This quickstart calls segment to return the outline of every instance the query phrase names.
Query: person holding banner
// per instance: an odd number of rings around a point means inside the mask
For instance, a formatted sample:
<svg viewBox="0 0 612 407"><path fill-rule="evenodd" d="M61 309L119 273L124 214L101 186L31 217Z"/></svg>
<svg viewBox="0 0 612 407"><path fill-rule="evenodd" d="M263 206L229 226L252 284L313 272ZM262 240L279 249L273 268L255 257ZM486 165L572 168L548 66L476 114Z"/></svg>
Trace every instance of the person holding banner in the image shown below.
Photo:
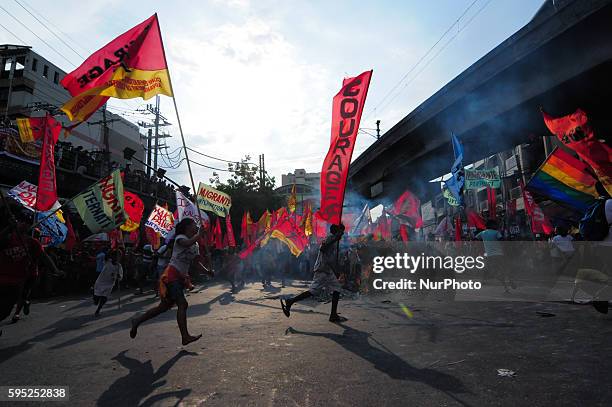
<svg viewBox="0 0 612 407"><path fill-rule="evenodd" d="M178 308L177 313L177 321L182 339L182 344L186 345L199 339L202 335L193 336L189 334L187 324L186 313L188 306L184 293L185 288L189 289L193 287L188 273L192 262L200 256L198 241L205 233L204 228L200 228L199 234L196 222L190 218L183 218L176 226L176 235L171 259L160 279L159 291L161 300L158 306L149 310L142 316L132 319L131 324L130 337L135 339L138 327L144 322L155 317L160 314L166 312L176 304Z"/></svg>
<svg viewBox="0 0 612 407"><path fill-rule="evenodd" d="M332 303L329 321L335 323L344 322L348 319L340 316L337 312L341 286L334 273L334 269L337 264L337 243L341 240L345 229L344 225L331 225L330 233L322 243L314 266L314 274L313 281L308 290L292 298L287 299L286 301L280 300L282 310L286 317L290 317L290 309L294 303L319 294L324 288L332 292Z"/></svg>

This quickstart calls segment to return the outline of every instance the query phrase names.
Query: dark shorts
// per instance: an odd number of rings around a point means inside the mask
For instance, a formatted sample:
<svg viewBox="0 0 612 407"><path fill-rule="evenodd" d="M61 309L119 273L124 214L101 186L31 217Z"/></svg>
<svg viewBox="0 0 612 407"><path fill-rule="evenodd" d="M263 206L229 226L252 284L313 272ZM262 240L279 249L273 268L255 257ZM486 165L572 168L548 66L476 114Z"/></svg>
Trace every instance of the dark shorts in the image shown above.
<svg viewBox="0 0 612 407"><path fill-rule="evenodd" d="M186 301L184 294L184 288L185 288L183 283L179 281L174 281L166 284L167 292L166 296L165 301L171 305L173 305L180 301Z"/></svg>
<svg viewBox="0 0 612 407"><path fill-rule="evenodd" d="M0 287L0 321L1 321L8 317L11 313L21 294L21 290L20 286L16 285L5 285Z"/></svg>

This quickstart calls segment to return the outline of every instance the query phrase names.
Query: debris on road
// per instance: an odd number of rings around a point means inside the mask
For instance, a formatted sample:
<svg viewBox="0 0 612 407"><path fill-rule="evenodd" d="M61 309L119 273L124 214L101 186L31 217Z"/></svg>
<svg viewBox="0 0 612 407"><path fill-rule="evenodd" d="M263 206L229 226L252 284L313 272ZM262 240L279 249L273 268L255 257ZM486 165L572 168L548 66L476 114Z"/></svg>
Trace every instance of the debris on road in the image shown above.
<svg viewBox="0 0 612 407"><path fill-rule="evenodd" d="M514 371L507 369L497 369L498 376L507 377L514 377L516 373Z"/></svg>
<svg viewBox="0 0 612 407"><path fill-rule="evenodd" d="M407 306L402 303L399 303L400 307L404 313L405 313L408 318L413 318L414 315L413 314Z"/></svg>

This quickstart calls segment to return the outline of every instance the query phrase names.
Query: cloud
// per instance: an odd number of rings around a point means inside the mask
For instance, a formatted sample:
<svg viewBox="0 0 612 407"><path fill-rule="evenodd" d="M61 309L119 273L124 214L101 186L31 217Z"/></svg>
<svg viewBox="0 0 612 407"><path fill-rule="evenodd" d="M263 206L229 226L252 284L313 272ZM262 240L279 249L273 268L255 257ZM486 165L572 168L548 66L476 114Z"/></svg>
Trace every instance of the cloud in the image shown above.
<svg viewBox="0 0 612 407"><path fill-rule="evenodd" d="M303 156L317 154L320 162L329 139L329 113L334 86L328 71L322 66L303 60L297 47L267 22L257 17L248 17L242 24L226 23L216 27L198 28L188 36L173 36L167 40L171 72L175 81L175 92L180 104L184 132L190 133L189 142L192 147L208 154L236 160L248 153L255 159L259 153L265 153L268 171L279 179L282 172L292 171L295 165L304 166L303 162L295 164Z"/></svg>

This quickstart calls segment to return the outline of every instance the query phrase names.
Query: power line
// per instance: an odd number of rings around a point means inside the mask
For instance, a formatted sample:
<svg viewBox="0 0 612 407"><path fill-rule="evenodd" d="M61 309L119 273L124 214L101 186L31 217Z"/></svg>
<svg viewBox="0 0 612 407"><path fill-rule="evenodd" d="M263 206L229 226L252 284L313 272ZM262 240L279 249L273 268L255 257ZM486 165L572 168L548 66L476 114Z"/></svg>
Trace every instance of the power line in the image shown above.
<svg viewBox="0 0 612 407"><path fill-rule="evenodd" d="M76 65L72 62L63 54L44 40L31 29L9 12L4 7L0 6L0 8L40 40L48 47L68 62L71 66L76 67ZM83 56L69 44L65 41L26 8L17 0L15 2L42 25L65 45L81 58L87 59ZM23 0L20 0L50 24L57 28L57 26L50 21ZM135 110L138 109L127 100L122 99L118 99L119 102L124 104ZM58 30L62 34L73 41L68 35L64 33L58 28ZM20 39L24 44L28 43Z"/></svg>
<svg viewBox="0 0 612 407"><path fill-rule="evenodd" d="M383 98L373 109L366 117L367 120L372 114L377 113L377 110L384 102L402 83L416 68L433 50L442 40L458 23L474 5L478 0L474 0L464 11L448 28L442 35L416 63L411 67L407 73L403 75L399 82L398 82L387 92Z"/></svg>
<svg viewBox="0 0 612 407"><path fill-rule="evenodd" d="M228 160L216 157L202 153L196 150L189 147L187 147L187 149L195 153L206 157L209 158L233 164L241 164L252 165L256 167L258 167L258 165L254 163Z"/></svg>
<svg viewBox="0 0 612 407"><path fill-rule="evenodd" d="M46 18L43 14L39 12L32 6L24 0L20 1L27 6L35 13L44 20L52 26L67 39L71 41L76 45L80 47L83 51L88 52L90 52L88 50L67 34L64 32L56 25L51 21Z"/></svg>
<svg viewBox="0 0 612 407"><path fill-rule="evenodd" d="M23 45L27 45L27 42L22 39L15 34L3 25L0 22L0 27L1 27L15 38L23 43Z"/></svg>
<svg viewBox="0 0 612 407"><path fill-rule="evenodd" d="M389 106L401 93L405 88L413 82L430 64L443 50L467 27L488 5L492 0L488 0L481 8L477 10L475 14L469 19L463 27L462 27L437 51L417 73L408 81L400 91L395 94L393 98L389 100L387 104L380 110L383 110Z"/></svg>
<svg viewBox="0 0 612 407"><path fill-rule="evenodd" d="M2 6L0 4L0 8L22 26L31 33L48 47L60 56L70 64L70 65L75 66L72 62L56 49L39 36L22 22Z"/></svg>
<svg viewBox="0 0 612 407"><path fill-rule="evenodd" d="M218 171L230 172L234 172L227 169L223 169L212 167L192 160L188 160L192 163L206 168ZM184 158L182 161L185 160Z"/></svg>
<svg viewBox="0 0 612 407"><path fill-rule="evenodd" d="M81 58L85 59L85 57L83 56L70 45L66 42L53 31L44 23L31 12L21 4L18 0L14 0L17 4L35 19L60 41L71 50L78 56Z"/></svg>

